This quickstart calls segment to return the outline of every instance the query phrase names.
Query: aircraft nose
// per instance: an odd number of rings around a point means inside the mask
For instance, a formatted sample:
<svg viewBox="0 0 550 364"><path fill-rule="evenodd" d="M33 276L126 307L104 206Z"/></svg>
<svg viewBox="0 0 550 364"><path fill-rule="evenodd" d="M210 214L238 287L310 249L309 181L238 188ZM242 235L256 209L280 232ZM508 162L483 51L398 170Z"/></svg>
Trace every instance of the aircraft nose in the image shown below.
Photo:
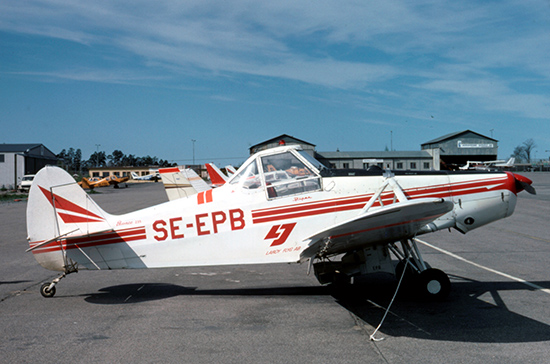
<svg viewBox="0 0 550 364"><path fill-rule="evenodd" d="M532 187L532 180L524 176L518 174L512 173L511 173L514 178L515 182L515 184L516 194L524 190L529 193L535 195L536 195L536 191L534 187Z"/></svg>

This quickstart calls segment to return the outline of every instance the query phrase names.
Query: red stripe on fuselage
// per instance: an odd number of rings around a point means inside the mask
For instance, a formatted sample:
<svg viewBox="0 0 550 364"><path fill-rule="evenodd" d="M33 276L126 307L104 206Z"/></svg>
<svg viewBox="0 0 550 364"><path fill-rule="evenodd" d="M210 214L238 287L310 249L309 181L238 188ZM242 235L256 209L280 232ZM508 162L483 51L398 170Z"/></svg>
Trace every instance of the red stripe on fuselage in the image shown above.
<svg viewBox="0 0 550 364"><path fill-rule="evenodd" d="M60 240L61 242L55 240L48 244L33 251L33 253L41 253L81 248L85 248L119 243L146 239L146 232L145 227L140 227L136 228L104 232L65 238ZM30 244L31 248L42 242L34 242Z"/></svg>
<svg viewBox="0 0 550 364"><path fill-rule="evenodd" d="M253 224L271 222L288 219L304 217L351 210L362 209L369 200L375 194L366 194L343 198L306 203L298 205L287 205L274 208L254 210L252 212ZM479 179L477 180L418 187L404 190L406 197L411 199L426 198L449 198L453 196L459 196L473 194L495 189L506 189L515 193L507 175L489 179ZM391 190L381 194L382 204L388 205L394 202L395 195ZM382 206L378 200L373 205L373 207Z"/></svg>

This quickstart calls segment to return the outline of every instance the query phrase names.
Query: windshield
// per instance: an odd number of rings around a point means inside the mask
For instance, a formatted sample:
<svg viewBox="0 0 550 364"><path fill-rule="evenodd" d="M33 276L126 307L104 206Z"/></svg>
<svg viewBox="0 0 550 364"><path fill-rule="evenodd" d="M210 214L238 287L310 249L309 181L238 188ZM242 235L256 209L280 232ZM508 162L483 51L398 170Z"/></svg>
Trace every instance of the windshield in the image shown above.
<svg viewBox="0 0 550 364"><path fill-rule="evenodd" d="M323 170L327 168L320 162L312 156L306 152L302 150L297 151L300 155L302 157L315 167L318 171L322 171Z"/></svg>
<svg viewBox="0 0 550 364"><path fill-rule="evenodd" d="M257 165L255 160L253 160L244 168L239 169L241 170L230 182L230 184L234 185L238 184L242 185L245 189L254 189L258 188L262 185L258 173Z"/></svg>
<svg viewBox="0 0 550 364"><path fill-rule="evenodd" d="M261 164L269 199L313 191L320 190L321 184L319 176L309 167L290 152L261 157Z"/></svg>

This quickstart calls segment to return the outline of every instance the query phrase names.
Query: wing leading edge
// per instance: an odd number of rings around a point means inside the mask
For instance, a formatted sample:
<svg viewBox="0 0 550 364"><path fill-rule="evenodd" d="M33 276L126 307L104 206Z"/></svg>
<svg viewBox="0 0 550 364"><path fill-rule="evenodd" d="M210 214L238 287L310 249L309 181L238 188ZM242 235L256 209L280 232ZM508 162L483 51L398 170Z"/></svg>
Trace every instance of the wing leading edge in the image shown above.
<svg viewBox="0 0 550 364"><path fill-rule="evenodd" d="M416 199L396 203L371 211L366 211L354 218L328 228L317 233L305 240L309 246L301 253L301 261L316 257L323 257L343 253L353 249L398 241L413 237L425 226L453 209L453 203L442 199Z"/></svg>

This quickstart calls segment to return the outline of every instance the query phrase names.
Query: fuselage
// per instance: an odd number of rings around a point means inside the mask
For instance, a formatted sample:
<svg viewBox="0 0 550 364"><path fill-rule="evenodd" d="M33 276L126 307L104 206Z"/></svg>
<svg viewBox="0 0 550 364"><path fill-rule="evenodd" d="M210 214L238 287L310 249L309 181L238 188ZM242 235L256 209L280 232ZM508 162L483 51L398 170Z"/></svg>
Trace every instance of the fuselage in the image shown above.
<svg viewBox="0 0 550 364"><path fill-rule="evenodd" d="M267 182L270 172L263 172L264 181L254 188L242 183L228 183L221 187L123 215L105 215L103 220L87 222L89 233L83 234L81 230L34 250L35 257L46 269L63 270L67 260L78 263L79 268L102 269L146 268L235 264L298 262L301 254L307 247L307 238L321 230L352 218L361 211L385 179L383 173L362 173L365 175L318 175L306 177L307 183L299 178L289 181ZM409 200L431 197L453 201L454 208L422 229L419 234L453 227L464 233L491 222L511 215L515 209L517 191L513 174L502 172L434 172L430 173L403 173L394 177ZM386 190L372 207L374 209L396 203L395 192ZM30 246L38 244L43 241L33 241ZM299 188L291 184L301 184Z"/></svg>

